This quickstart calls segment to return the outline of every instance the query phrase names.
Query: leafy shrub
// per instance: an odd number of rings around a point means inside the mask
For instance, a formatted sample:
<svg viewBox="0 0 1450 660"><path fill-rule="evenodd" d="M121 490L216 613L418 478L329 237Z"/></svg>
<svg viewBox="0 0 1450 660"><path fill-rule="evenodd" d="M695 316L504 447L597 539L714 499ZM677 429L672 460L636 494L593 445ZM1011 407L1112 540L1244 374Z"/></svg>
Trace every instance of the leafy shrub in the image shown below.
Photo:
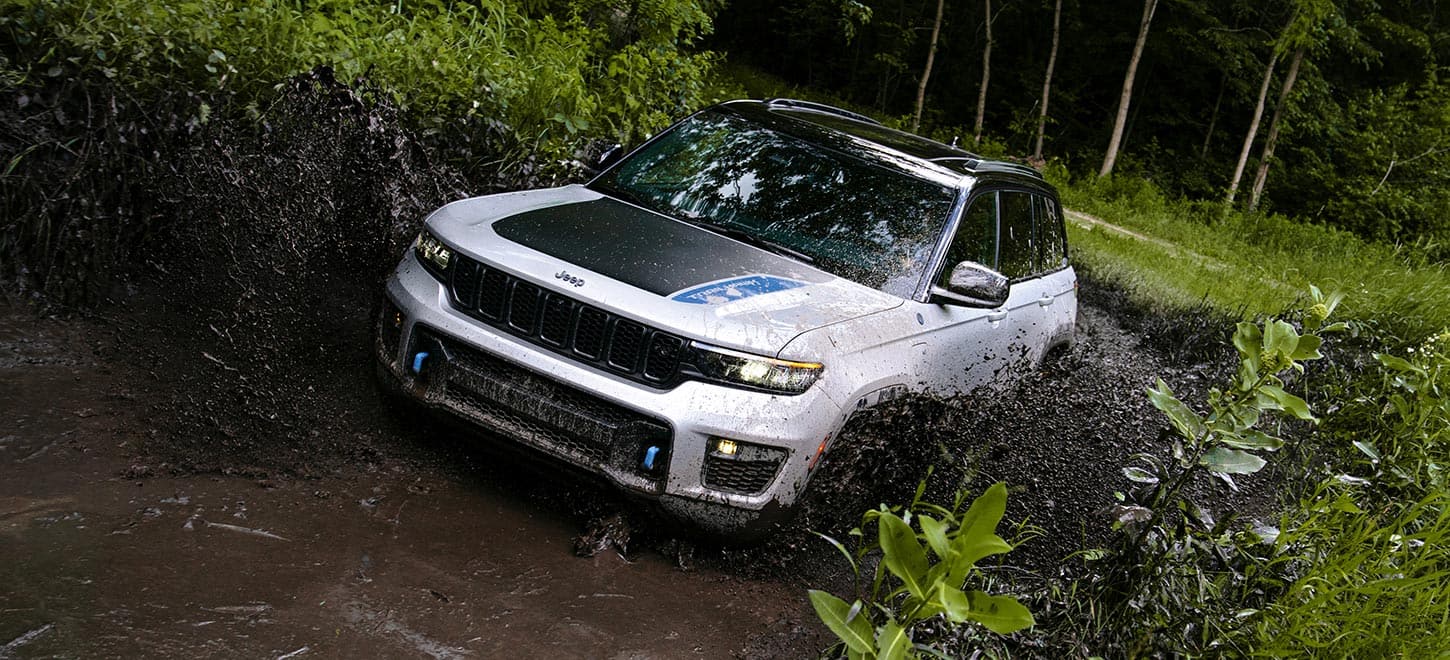
<svg viewBox="0 0 1450 660"><path fill-rule="evenodd" d="M417 122L437 130L467 116L499 122L510 136L557 159L566 158L583 136L635 141L697 103L714 56L685 50L710 29L710 16L693 0L640 3L632 20L651 29L634 30L627 41L616 40L609 26L586 23L583 5L564 16L527 17L514 3L492 0L464 3L424 0L402 4L358 0L261 0L241 4L217 0L159 3L142 0L2 0L0 21L21 62L28 62L31 77L61 76L69 66L95 70L125 85L148 91L179 88L197 93L227 91L255 104L280 80L320 65L333 66L342 81L366 76Z"/></svg>
<svg viewBox="0 0 1450 660"><path fill-rule="evenodd" d="M1258 655L1281 657L1311 652L1328 657L1431 657L1441 655L1450 643L1450 620L1445 615L1445 603L1450 601L1450 499L1445 472L1450 455L1450 331L1445 331L1406 351L1405 357L1375 354L1378 370L1327 435L1354 446L1362 459L1345 472L1325 479L1285 516L1270 561L1277 581L1267 589L1279 595L1260 610L1248 613L1247 627L1236 637Z"/></svg>
<svg viewBox="0 0 1450 660"><path fill-rule="evenodd" d="M1168 458L1139 453L1123 474L1138 486L1120 495L1121 503L1113 507L1114 526L1123 532L1115 549L1091 553L1097 558L1097 573L1086 578L1084 590L1115 624L1111 634L1123 648L1173 653L1202 653L1219 646L1234 628L1238 611L1263 598L1263 570L1267 533L1240 529L1232 516L1217 517L1190 494L1189 487L1198 475L1209 474L1235 489L1234 475L1258 473L1266 464L1264 456L1282 448L1284 440L1259 430L1273 413L1308 422L1315 419L1306 401L1286 390L1286 378L1304 372L1303 361L1319 359L1322 340L1316 331L1342 329L1342 325L1323 326L1342 297L1324 295L1316 288L1310 292L1314 305L1306 315L1303 333L1284 320L1268 319L1262 325L1240 322L1232 338L1239 365L1230 383L1209 390L1209 412L1201 414L1176 397L1162 380L1146 392L1154 406L1168 418L1172 431Z"/></svg>
<svg viewBox="0 0 1450 660"><path fill-rule="evenodd" d="M810 598L817 615L841 640L850 658L914 658L918 649L912 642L912 626L937 616L955 624L974 622L1002 635L1034 625L1032 614L1013 597L963 589L981 559L1010 551L1013 547L994 532L1006 508L1006 486L998 482L973 501L964 513L966 491L959 491L950 509L921 501L926 482L922 482L910 507L903 510L884 506L864 513L860 527L851 531L858 544L854 554L836 540L823 536L845 556L856 576L859 596L851 603L824 591L810 590ZM869 588L861 584L863 565L877 559Z"/></svg>

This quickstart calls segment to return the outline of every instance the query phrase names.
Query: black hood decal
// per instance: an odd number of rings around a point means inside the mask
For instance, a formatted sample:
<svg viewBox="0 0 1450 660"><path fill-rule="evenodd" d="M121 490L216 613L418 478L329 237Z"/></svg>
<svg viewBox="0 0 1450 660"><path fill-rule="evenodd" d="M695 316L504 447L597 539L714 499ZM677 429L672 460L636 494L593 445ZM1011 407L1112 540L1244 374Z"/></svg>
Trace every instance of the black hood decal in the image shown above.
<svg viewBox="0 0 1450 660"><path fill-rule="evenodd" d="M811 283L829 282L831 276L806 265L605 196L597 200L567 204L522 213L496 221L492 228L502 237L570 263L662 296L707 283L740 276L765 275Z"/></svg>

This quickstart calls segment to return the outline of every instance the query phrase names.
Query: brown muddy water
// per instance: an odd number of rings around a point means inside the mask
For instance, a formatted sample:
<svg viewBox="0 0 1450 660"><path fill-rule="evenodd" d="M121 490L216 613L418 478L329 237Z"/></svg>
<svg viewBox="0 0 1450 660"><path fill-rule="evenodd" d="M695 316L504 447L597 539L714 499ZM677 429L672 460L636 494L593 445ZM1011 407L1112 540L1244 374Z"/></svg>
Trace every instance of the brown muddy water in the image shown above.
<svg viewBox="0 0 1450 660"><path fill-rule="evenodd" d="M549 507L540 507L475 476L406 459L382 458L310 478L196 474L138 464L137 444L166 419L148 419L146 375L107 357L91 337L106 334L92 322L37 320L13 309L0 312L0 555L0 657L507 657L712 658L769 655L808 656L827 645L800 588L777 581L744 578L707 567L680 568L676 560L647 550L626 556L612 549L584 559L573 554L579 524Z"/></svg>

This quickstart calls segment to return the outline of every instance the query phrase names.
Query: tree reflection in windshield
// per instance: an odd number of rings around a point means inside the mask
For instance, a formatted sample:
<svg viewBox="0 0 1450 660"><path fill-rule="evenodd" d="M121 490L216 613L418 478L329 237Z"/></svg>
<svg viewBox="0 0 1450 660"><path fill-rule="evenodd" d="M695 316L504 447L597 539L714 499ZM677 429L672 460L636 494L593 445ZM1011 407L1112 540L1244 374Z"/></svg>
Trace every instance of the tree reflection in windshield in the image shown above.
<svg viewBox="0 0 1450 660"><path fill-rule="evenodd" d="M816 266L834 274L898 296L911 297L923 275L938 236L950 212L955 192L949 187L840 153L723 112L708 112L688 120L593 184L669 216L725 224L812 257Z"/></svg>

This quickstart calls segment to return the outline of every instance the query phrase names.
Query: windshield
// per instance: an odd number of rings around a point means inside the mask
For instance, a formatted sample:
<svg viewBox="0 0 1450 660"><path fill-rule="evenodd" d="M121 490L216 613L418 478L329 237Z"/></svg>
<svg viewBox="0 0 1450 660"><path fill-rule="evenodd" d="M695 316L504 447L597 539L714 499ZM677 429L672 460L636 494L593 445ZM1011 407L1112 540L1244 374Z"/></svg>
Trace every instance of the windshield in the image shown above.
<svg viewBox="0 0 1450 660"><path fill-rule="evenodd" d="M954 190L937 182L912 177L908 173L841 153L721 111L699 114L658 139L591 184L598 189L675 218L718 225L744 233L765 248L797 256L830 273L902 297L912 297L929 263L935 243L952 209Z"/></svg>

